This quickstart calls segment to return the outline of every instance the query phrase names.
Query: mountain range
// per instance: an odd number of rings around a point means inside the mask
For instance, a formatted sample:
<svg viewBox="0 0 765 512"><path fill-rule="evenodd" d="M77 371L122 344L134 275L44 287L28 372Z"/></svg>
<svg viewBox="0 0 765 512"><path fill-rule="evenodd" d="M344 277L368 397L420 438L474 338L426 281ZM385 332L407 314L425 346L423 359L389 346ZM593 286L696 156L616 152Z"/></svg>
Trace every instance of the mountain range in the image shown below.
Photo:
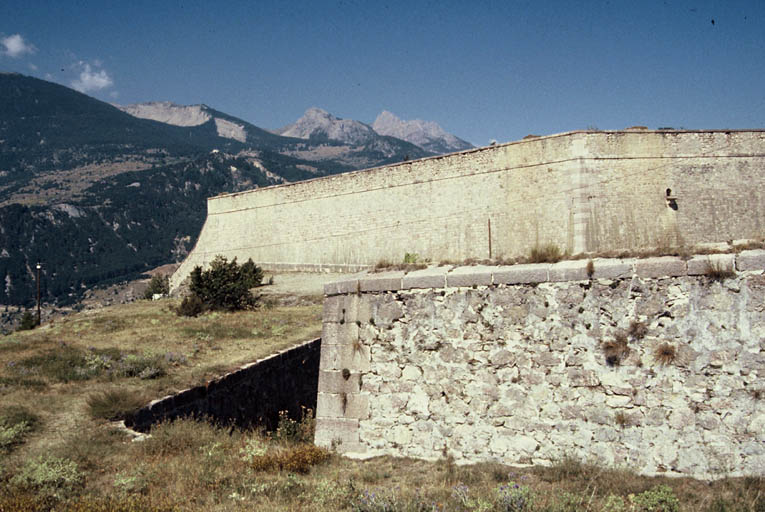
<svg viewBox="0 0 765 512"><path fill-rule="evenodd" d="M357 121L342 120L314 107L295 123L282 130L269 131L205 105L182 106L165 101L116 107L60 85L17 74L0 73L0 304L30 306L35 297L35 264L42 264L42 292L44 301L63 303L75 301L86 288L130 277L156 266L183 258L193 246L206 216L206 199L210 196L425 157L437 153L420 138L405 134L411 141L391 135L388 127L378 130Z"/></svg>

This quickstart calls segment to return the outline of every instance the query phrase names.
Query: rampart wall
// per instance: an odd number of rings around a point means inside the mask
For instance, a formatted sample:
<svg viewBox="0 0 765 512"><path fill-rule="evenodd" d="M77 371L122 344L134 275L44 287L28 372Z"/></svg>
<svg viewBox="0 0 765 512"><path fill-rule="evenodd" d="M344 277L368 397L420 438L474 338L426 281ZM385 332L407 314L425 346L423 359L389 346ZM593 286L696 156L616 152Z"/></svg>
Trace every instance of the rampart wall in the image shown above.
<svg viewBox="0 0 765 512"><path fill-rule="evenodd" d="M220 423L245 428L260 427L272 430L277 427L280 412L285 410L291 419L298 420L302 418L303 407L315 410L316 404L321 339L315 339L290 348L258 361L249 364L200 386L190 388L154 401L138 411L126 421L128 427L145 433L156 423L182 417L205 417Z"/></svg>
<svg viewBox="0 0 765 512"><path fill-rule="evenodd" d="M431 267L422 271L369 274L326 285L317 411L316 443L356 456L390 455L436 459L449 453L459 462L497 460L507 464L550 464L566 455L646 473L711 478L734 475L765 476L765 250L682 259L674 257L629 260L595 259L588 270L588 260L505 267Z"/></svg>
<svg viewBox="0 0 765 512"><path fill-rule="evenodd" d="M434 261L526 256L534 246L552 244L571 253L717 242L765 236L765 131L624 131L620 132L574 132L536 138L383 167L211 198L208 202L208 216L195 248L170 281L174 290L196 265L206 265L217 254L241 260L251 258L264 267L354 270L383 260L398 262L409 252Z"/></svg>

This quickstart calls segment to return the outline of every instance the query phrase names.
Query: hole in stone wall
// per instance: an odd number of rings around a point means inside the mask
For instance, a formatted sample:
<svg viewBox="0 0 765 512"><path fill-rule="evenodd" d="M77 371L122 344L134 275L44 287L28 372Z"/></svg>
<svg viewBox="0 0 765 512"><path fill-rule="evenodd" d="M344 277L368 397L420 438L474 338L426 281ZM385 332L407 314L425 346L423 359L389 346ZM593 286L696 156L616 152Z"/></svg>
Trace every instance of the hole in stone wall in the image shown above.
<svg viewBox="0 0 765 512"><path fill-rule="evenodd" d="M666 199L668 207L669 207L673 210L677 211L678 209L677 199L676 197L672 195L672 192L670 188L666 188Z"/></svg>

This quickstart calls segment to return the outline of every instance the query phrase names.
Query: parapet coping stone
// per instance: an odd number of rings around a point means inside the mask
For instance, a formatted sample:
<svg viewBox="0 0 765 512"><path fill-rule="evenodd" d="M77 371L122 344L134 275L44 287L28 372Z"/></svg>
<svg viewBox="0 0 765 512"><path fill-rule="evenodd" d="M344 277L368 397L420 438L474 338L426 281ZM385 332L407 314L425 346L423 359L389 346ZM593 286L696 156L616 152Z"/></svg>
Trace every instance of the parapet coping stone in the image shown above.
<svg viewBox="0 0 765 512"><path fill-rule="evenodd" d="M741 272L748 271L765 271L765 249L744 250L739 253L726 253L694 255L687 260L676 256L619 259L615 258L602 258L567 260L556 263L519 264L515 265L433 266L413 271L391 271L376 273L360 273L341 280L325 284L323 293L328 296L367 292L384 292L415 289L466 287L498 285L537 284L549 282L582 281L603 279L608 280L636 277L647 278L660 278L705 275L712 266Z"/></svg>

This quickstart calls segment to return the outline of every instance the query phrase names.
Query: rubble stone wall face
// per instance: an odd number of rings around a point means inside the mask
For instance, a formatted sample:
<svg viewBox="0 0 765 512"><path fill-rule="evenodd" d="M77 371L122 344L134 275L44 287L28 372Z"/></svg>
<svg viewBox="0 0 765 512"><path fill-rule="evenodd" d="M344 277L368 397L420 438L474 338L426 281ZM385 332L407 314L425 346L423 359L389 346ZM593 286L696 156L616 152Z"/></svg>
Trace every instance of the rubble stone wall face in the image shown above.
<svg viewBox="0 0 765 512"><path fill-rule="evenodd" d="M671 474L704 478L765 473L765 251L747 251L737 255L699 256L687 261L671 257L640 260L595 260L588 270L587 261L507 267L441 267L408 273L368 274L352 280L327 285L320 366L316 442L355 456L391 455L434 459L450 454L463 464L494 459L508 464L549 464L566 455L632 469L645 474ZM707 275L709 267L735 270L733 277L717 280Z"/></svg>
<svg viewBox="0 0 765 512"><path fill-rule="evenodd" d="M551 244L571 253L693 244L765 237L765 131L665 131L627 131L619 132L575 132L535 138L372 169L211 198L208 202L208 216L194 250L170 280L174 290L196 265L207 265L217 254L253 260L264 267L354 271L384 260L399 262L409 252L435 261L527 256L533 247ZM675 201L667 201L667 188Z"/></svg>

